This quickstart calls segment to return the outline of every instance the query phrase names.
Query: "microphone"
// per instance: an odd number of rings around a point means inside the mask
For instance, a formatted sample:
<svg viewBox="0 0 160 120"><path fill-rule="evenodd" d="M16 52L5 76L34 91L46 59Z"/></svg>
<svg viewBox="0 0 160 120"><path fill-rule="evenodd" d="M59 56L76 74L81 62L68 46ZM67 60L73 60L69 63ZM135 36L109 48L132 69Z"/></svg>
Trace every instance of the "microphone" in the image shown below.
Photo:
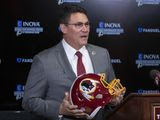
<svg viewBox="0 0 160 120"><path fill-rule="evenodd" d="M152 78L154 81L157 86L160 84L160 71L153 69L155 70L151 70L150 73L151 80Z"/></svg>

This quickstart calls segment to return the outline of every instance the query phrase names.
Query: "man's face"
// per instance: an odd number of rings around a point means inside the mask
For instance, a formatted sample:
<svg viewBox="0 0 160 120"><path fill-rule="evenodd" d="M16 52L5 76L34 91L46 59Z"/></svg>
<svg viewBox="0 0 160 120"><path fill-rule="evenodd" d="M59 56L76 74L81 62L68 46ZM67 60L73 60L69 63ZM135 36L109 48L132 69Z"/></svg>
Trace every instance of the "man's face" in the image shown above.
<svg viewBox="0 0 160 120"><path fill-rule="evenodd" d="M79 49L83 46L87 44L88 40L89 33L90 29L89 22L87 16L85 14L81 13L77 12L79 13L75 13L71 14L70 18L67 24L63 24L63 26L61 23L60 27L61 25L64 27L61 27L62 33L63 31L64 36L63 36L67 43L73 47L74 48L78 50Z"/></svg>

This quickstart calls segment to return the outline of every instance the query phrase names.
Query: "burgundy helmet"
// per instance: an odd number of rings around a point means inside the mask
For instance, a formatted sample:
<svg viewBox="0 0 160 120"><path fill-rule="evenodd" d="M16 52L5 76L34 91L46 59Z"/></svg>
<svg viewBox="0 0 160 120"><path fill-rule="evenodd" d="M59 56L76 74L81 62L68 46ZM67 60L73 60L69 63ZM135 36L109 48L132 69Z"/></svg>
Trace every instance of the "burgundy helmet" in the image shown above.
<svg viewBox="0 0 160 120"><path fill-rule="evenodd" d="M101 74L97 75L97 74L88 73L90 74L84 74L78 77L73 83L70 90L70 99L72 104L77 105L78 105L78 108L81 109L88 114L91 118L94 117L99 110L100 108L104 106L110 102L112 97L107 88L107 84L104 83L107 83L103 81L105 81L105 76Z"/></svg>

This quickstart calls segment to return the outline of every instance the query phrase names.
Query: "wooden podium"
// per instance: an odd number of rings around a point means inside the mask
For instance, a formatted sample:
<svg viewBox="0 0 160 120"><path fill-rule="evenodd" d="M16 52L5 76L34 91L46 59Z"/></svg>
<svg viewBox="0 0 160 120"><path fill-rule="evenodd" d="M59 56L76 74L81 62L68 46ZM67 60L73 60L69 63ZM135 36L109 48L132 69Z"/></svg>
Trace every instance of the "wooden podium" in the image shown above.
<svg viewBox="0 0 160 120"><path fill-rule="evenodd" d="M160 93L148 94L142 94L130 93L119 106L117 106L113 112L105 119L107 120L160 120Z"/></svg>

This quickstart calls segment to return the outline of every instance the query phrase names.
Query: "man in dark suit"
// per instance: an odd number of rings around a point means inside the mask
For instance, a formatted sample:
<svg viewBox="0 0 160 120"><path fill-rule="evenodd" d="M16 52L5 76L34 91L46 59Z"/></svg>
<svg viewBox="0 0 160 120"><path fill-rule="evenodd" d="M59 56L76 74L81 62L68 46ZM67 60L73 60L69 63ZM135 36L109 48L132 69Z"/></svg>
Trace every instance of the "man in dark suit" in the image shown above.
<svg viewBox="0 0 160 120"><path fill-rule="evenodd" d="M106 79L108 83L115 78L115 75L111 63L109 54L107 50L103 48L89 44L88 43L88 38L90 30L90 26L86 11L82 8L78 6L74 5L67 5L63 7L60 16L60 28L63 34L63 38L61 42L55 46L51 48L45 50L34 57L32 65L25 88L24 98L22 104L23 108L28 111L52 120L56 120L61 119L66 120L87 119L88 115L84 111L79 109L76 105L72 105L70 102L68 93L73 82L76 78L78 76L78 72L77 68L78 58L75 54L77 51L81 52L83 64L85 69L85 73L105 73L107 77ZM99 120L103 120L103 109L98 112L98 114L92 119ZM116 103L120 101L116 99Z"/></svg>

